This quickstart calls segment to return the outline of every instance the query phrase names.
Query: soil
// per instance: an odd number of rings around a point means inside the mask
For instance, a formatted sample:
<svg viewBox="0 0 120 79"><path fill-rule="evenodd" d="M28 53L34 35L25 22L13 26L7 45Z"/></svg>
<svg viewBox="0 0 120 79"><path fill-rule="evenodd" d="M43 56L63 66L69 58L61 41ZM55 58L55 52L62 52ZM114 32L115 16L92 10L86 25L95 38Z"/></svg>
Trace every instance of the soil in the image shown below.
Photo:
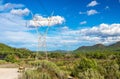
<svg viewBox="0 0 120 79"><path fill-rule="evenodd" d="M18 76L21 74L19 73L18 72L18 68L0 68L0 79L18 79Z"/></svg>

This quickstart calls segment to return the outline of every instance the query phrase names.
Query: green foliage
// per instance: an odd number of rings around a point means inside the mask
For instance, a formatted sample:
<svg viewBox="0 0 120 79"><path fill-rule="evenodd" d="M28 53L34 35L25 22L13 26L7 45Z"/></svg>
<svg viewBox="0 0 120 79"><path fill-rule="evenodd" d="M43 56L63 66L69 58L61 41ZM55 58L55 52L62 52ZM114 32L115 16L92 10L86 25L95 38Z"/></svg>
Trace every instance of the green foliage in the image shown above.
<svg viewBox="0 0 120 79"><path fill-rule="evenodd" d="M24 74L23 73L21 77L18 78L21 79L51 79L49 75L50 74L48 74L44 72L39 72L35 70L27 70Z"/></svg>
<svg viewBox="0 0 120 79"><path fill-rule="evenodd" d="M81 53L77 52L75 52L74 57L76 58L80 58L81 57Z"/></svg>
<svg viewBox="0 0 120 79"><path fill-rule="evenodd" d="M105 74L105 79L119 79L120 77L119 65L115 62L117 61L107 61L106 64L105 62L103 66L105 69L106 70L104 76Z"/></svg>
<svg viewBox="0 0 120 79"><path fill-rule="evenodd" d="M117 58L116 62L117 62L119 66L119 71L120 69L120 53L116 54L116 60Z"/></svg>
<svg viewBox="0 0 120 79"><path fill-rule="evenodd" d="M86 53L86 54L89 58L102 59L106 59L108 55L107 54L109 53L98 52L94 52L96 53Z"/></svg>
<svg viewBox="0 0 120 79"><path fill-rule="evenodd" d="M77 67L82 71L84 71L91 68L94 69L96 68L97 64L95 60L86 58L82 58L78 64Z"/></svg>
<svg viewBox="0 0 120 79"><path fill-rule="evenodd" d="M5 64L7 62L4 60L0 60L0 64Z"/></svg>
<svg viewBox="0 0 120 79"><path fill-rule="evenodd" d="M7 55L5 58L6 61L8 62L12 62L13 63L17 61L14 55L12 53L11 55Z"/></svg>
<svg viewBox="0 0 120 79"><path fill-rule="evenodd" d="M49 56L51 58L59 58L63 57L63 54L58 52L54 52L56 53L50 53Z"/></svg>
<svg viewBox="0 0 120 79"><path fill-rule="evenodd" d="M90 69L96 69L97 68L97 64L95 60L86 58L85 57L83 58L75 65L74 70L73 70L71 75L76 76L74 77L78 77L81 72L85 72Z"/></svg>
<svg viewBox="0 0 120 79"><path fill-rule="evenodd" d="M65 72L64 72L61 70L60 69L57 65L56 67L56 64L53 63L45 60L43 61L39 61L39 63L37 67L39 68L32 70L27 70L25 73L25 75L24 73L21 79L66 79L66 75Z"/></svg>
<svg viewBox="0 0 120 79"><path fill-rule="evenodd" d="M16 62L16 59L23 58L27 58L30 57L32 52L24 48L21 48L17 49L19 48L14 48L1 43L0 44L0 59L4 60L4 59L8 62L12 62L12 63ZM16 57L17 57L18 58L16 58Z"/></svg>
<svg viewBox="0 0 120 79"><path fill-rule="evenodd" d="M83 72L81 72L78 74L78 78L81 79L104 79L104 75L103 77L97 70L91 69L89 69Z"/></svg>

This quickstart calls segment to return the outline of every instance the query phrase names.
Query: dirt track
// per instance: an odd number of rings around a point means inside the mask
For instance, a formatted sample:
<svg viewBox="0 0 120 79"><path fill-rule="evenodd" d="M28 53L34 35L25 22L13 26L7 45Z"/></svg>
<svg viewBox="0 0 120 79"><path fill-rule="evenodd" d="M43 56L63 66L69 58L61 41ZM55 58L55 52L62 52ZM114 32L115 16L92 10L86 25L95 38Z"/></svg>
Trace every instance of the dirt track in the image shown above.
<svg viewBox="0 0 120 79"><path fill-rule="evenodd" d="M19 69L15 68L0 68L0 79L18 79L18 75L21 75L16 71Z"/></svg>

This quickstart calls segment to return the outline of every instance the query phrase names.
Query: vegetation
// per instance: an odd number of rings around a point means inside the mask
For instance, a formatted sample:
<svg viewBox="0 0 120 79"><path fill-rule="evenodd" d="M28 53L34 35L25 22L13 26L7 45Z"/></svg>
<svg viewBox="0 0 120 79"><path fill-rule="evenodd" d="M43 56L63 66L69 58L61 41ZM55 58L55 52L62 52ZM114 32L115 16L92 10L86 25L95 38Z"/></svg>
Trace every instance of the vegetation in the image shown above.
<svg viewBox="0 0 120 79"><path fill-rule="evenodd" d="M37 63L37 68L32 70L27 70L20 79L66 79L66 75L64 71L60 70L60 69L56 64L49 61L43 60L45 61L39 61L38 65Z"/></svg>
<svg viewBox="0 0 120 79"><path fill-rule="evenodd" d="M27 65L28 65L29 69L26 70L19 79L66 79L70 78L79 79L120 79L120 42L118 42L109 46L105 46L101 44L98 44L93 46L89 46L81 47L74 51L70 52L69 53L64 51L64 53L59 51L52 52L48 52L48 60L44 59L46 58L45 54L40 52L38 55L34 52L32 52L29 50L25 49L21 49L13 48L3 44L0 44L0 64L3 64L8 62L21 64L20 63L22 62ZM38 59L38 60L35 59L36 55L37 55Z"/></svg>
<svg viewBox="0 0 120 79"><path fill-rule="evenodd" d="M104 46L103 44L98 44L91 46L84 46L80 47L74 51L78 52L81 51L82 53L91 52L100 52L98 53L103 52L110 52L108 53L113 52L120 52L120 41L116 43L108 46Z"/></svg>
<svg viewBox="0 0 120 79"><path fill-rule="evenodd" d="M0 60L0 64L3 64L8 63L4 60Z"/></svg>
<svg viewBox="0 0 120 79"><path fill-rule="evenodd" d="M13 48L4 44L0 43L0 59L2 60L6 60L8 62L13 62L11 63L18 62L19 59L25 58L25 59L30 57L32 52L30 50L23 48Z"/></svg>

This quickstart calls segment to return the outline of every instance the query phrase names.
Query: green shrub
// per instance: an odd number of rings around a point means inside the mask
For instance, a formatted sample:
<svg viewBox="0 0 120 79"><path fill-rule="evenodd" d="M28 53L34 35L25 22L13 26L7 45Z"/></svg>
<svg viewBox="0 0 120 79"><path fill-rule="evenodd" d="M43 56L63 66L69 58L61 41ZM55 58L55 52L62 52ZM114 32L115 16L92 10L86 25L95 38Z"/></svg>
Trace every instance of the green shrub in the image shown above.
<svg viewBox="0 0 120 79"><path fill-rule="evenodd" d="M51 62L47 61L43 60L45 61L39 61L39 63L37 67L36 65L36 69L31 70L27 70L20 79L66 79L66 73L61 70L60 69L58 66L55 66L57 65Z"/></svg>
<svg viewBox="0 0 120 79"><path fill-rule="evenodd" d="M85 72L90 69L96 69L97 68L97 64L95 60L90 59L86 58L82 58L75 66L71 74L73 76L78 77L79 75L79 73Z"/></svg>
<svg viewBox="0 0 120 79"><path fill-rule="evenodd" d="M58 52L54 53L50 53L49 56L49 57L54 58L62 58L63 56L63 54Z"/></svg>
<svg viewBox="0 0 120 79"><path fill-rule="evenodd" d="M78 77L80 79L104 79L104 75L103 77L97 70L91 69L89 69L83 72L79 72Z"/></svg>
<svg viewBox="0 0 120 79"><path fill-rule="evenodd" d="M6 61L8 62L12 62L13 63L17 61L15 57L15 55L11 54L9 56L8 54L5 58Z"/></svg>
<svg viewBox="0 0 120 79"><path fill-rule="evenodd" d="M106 62L103 66L106 70L105 79L119 79L120 77L119 65L115 62L117 61L110 61Z"/></svg>

